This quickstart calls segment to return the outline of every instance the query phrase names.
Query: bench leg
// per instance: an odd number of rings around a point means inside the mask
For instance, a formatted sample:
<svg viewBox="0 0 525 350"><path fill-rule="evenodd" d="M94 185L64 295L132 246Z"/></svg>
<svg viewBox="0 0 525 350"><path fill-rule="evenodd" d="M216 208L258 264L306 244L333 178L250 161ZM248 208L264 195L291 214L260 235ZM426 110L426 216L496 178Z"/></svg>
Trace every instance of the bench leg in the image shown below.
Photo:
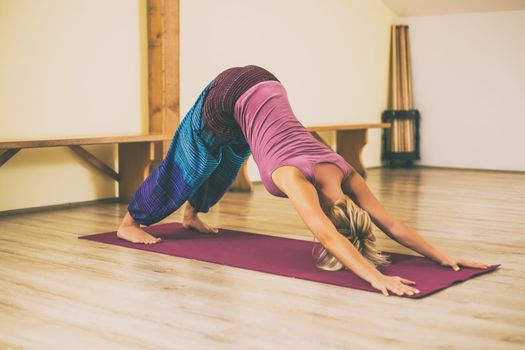
<svg viewBox="0 0 525 350"><path fill-rule="evenodd" d="M246 159L243 164L238 174L236 179L232 185L230 186L229 191L236 192L252 192L252 185L248 175L247 168L248 159Z"/></svg>
<svg viewBox="0 0 525 350"><path fill-rule="evenodd" d="M102 173L110 177L116 181L119 181L119 174L117 173L109 166L81 146L79 145L69 145L68 147L76 154L90 165Z"/></svg>
<svg viewBox="0 0 525 350"><path fill-rule="evenodd" d="M366 178L366 170L362 160L362 149L367 143L367 129L358 129L354 130L336 130L336 141L337 153L341 155L350 165L356 169L363 178ZM251 182L247 173L247 161L245 161L235 181L232 185L229 190L239 192L252 192L252 187ZM329 147L330 147L316 132L312 132L312 135L317 139Z"/></svg>
<svg viewBox="0 0 525 350"><path fill-rule="evenodd" d="M336 136L337 152L364 178L366 178L366 170L362 160L362 149L367 143L367 129L357 129L355 130L336 130Z"/></svg>
<svg viewBox="0 0 525 350"><path fill-rule="evenodd" d="M328 147L328 148L333 149L319 134L315 131L310 131L311 135L315 137L314 138L322 143Z"/></svg>
<svg viewBox="0 0 525 350"><path fill-rule="evenodd" d="M15 148L13 149L8 149L1 154L0 157L0 166L2 166L4 164L21 150L20 148Z"/></svg>
<svg viewBox="0 0 525 350"><path fill-rule="evenodd" d="M152 162L154 157L153 148L154 144L151 142L142 142L140 143L124 143L118 145L119 171L119 201L122 203L128 203L133 194L150 173L150 165Z"/></svg>

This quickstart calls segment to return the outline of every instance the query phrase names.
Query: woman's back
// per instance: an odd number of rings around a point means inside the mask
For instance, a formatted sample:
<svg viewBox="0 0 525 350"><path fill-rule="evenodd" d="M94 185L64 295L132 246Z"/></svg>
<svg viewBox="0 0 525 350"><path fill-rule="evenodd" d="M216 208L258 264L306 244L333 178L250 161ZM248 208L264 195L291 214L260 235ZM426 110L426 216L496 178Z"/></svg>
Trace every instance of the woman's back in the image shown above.
<svg viewBox="0 0 525 350"><path fill-rule="evenodd" d="M317 140L309 133L295 116L289 103L287 93L283 85L278 81L264 81L253 86L242 94L235 103L234 116L236 121L239 125L252 152L255 161L258 167L264 185L271 194L281 197L287 197L272 181L271 175L274 170L285 165L291 165L299 169L311 183L315 183L315 164L322 162L335 163L343 172L345 178L349 175L350 170L345 160L338 154Z"/></svg>

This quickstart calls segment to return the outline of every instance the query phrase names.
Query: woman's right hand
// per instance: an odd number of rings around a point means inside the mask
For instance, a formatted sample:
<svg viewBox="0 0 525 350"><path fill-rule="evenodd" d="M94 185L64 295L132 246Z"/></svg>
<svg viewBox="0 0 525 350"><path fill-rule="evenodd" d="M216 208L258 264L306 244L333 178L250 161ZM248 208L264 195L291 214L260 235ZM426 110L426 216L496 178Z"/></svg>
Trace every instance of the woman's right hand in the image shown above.
<svg viewBox="0 0 525 350"><path fill-rule="evenodd" d="M390 291L400 296L404 294L413 295L421 292L416 288L409 286L415 284L416 282L397 276L390 276L381 274L369 282L373 287L381 291L382 291L383 295L388 296Z"/></svg>

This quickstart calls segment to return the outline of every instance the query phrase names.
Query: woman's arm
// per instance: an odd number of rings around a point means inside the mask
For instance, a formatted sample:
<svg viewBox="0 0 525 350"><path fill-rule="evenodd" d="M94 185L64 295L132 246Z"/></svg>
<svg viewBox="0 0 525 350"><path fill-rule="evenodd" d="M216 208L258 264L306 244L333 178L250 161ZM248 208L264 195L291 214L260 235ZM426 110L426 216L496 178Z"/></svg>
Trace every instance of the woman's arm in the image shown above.
<svg viewBox="0 0 525 350"><path fill-rule="evenodd" d="M324 247L332 254L346 267L368 282L374 287L382 291L384 295L389 295L387 289L399 295L406 293L411 295L420 291L405 284L415 284L415 282L396 276L386 276L377 270L374 265L361 255L348 239L338 232L333 224L330 220L324 213L319 203L318 195L314 186L301 175L298 174L289 176L279 182L281 189L289 198L305 224Z"/></svg>
<svg viewBox="0 0 525 350"><path fill-rule="evenodd" d="M374 224L390 237L401 244L443 265L450 266L456 270L459 269L458 263L465 266L480 268L487 268L486 264L472 262L464 260L453 261L435 247L428 242L413 229L404 223L393 217L381 204L373 194L360 174L349 165L351 169L351 174L343 184L343 191L348 195L362 208L368 212Z"/></svg>

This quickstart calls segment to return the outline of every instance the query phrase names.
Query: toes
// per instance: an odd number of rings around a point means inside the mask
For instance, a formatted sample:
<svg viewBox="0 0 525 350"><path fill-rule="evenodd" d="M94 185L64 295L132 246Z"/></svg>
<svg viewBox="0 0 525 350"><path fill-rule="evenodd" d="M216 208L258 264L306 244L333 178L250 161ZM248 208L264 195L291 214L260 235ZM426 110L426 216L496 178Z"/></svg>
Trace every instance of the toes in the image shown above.
<svg viewBox="0 0 525 350"><path fill-rule="evenodd" d="M141 241L135 242L133 243L153 244L156 243L160 240L159 239L151 238L147 238Z"/></svg>

